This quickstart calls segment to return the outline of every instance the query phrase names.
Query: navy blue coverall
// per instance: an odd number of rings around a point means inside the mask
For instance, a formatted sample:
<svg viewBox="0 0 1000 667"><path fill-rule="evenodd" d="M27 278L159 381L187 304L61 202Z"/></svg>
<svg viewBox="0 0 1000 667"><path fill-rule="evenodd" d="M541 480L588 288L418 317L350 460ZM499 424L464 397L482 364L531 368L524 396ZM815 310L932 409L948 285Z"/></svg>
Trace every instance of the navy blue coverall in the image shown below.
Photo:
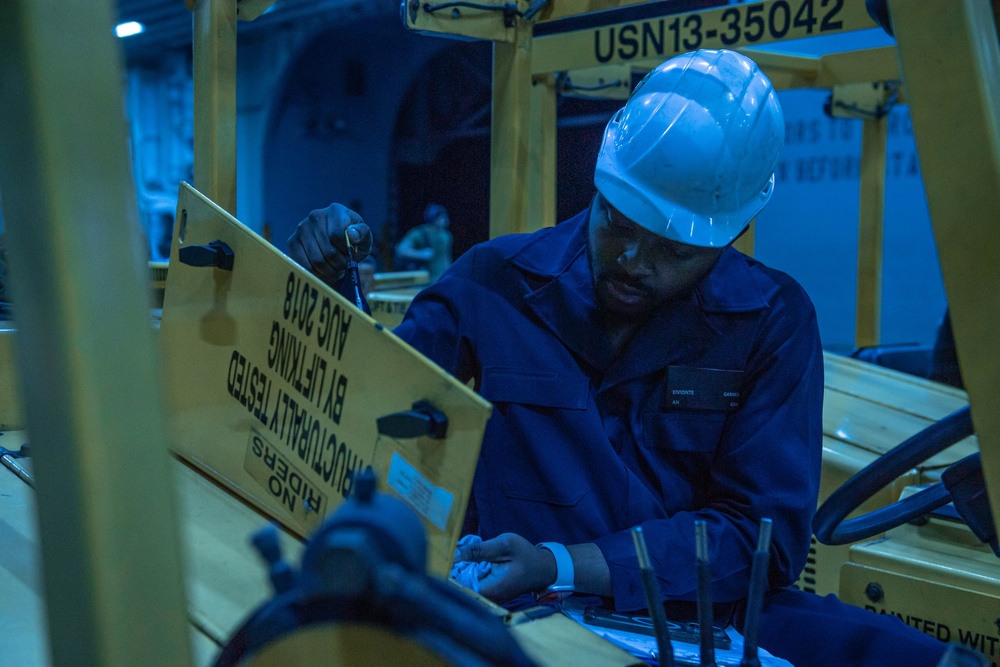
<svg viewBox="0 0 1000 667"><path fill-rule="evenodd" d="M823 360L814 308L796 281L729 247L686 300L667 303L646 322L616 358L599 325L587 253L587 210L560 224L531 234L504 236L474 247L414 300L395 333L460 380L474 379L475 389L495 406L483 440L466 530L487 539L512 531L532 542L596 543L610 567L614 607L623 612L646 608L630 528L641 524L665 599L695 600L694 520L707 521L715 602L736 602L745 596L760 519L773 520L770 584L774 590L762 620L761 645L796 664L875 664L872 655L836 654L813 659L824 632L834 632L829 640L842 642L885 625L890 634L878 635L883 664L935 664L943 645L900 623L828 599L788 589L806 562L818 492L822 445ZM837 629L804 627L806 623L840 624ZM909 641L919 648L906 658ZM899 630L898 647L890 636Z"/></svg>

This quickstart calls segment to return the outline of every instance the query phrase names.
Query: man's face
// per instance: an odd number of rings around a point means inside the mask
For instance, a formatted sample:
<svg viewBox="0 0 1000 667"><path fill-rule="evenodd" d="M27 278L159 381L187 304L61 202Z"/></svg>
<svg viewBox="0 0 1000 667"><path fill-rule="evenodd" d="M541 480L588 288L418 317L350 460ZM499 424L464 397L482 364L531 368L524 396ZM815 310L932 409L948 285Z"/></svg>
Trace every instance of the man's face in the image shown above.
<svg viewBox="0 0 1000 667"><path fill-rule="evenodd" d="M685 296L711 269L724 248L708 248L684 244L667 239L645 229L624 216L598 194L593 201L589 223L589 258L598 306L603 310L625 317L633 317L645 315L662 303Z"/></svg>

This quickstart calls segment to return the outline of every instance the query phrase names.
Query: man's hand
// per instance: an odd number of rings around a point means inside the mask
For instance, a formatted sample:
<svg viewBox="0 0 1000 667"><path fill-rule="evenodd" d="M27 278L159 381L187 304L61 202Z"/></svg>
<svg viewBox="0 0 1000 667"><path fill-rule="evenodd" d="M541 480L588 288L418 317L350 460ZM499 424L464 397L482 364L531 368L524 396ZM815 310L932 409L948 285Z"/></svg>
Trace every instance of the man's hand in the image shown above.
<svg viewBox="0 0 1000 667"><path fill-rule="evenodd" d="M493 539L460 547L456 560L467 561L488 561L492 563L492 570L485 578L480 580L480 593L498 603L503 603L525 593L540 591L556 580L556 566L555 559L549 551L537 548L521 536L511 533L504 533Z"/></svg>
<svg viewBox="0 0 1000 667"><path fill-rule="evenodd" d="M334 203L326 208L312 211L306 219L300 222L288 242L288 255L296 262L332 286L341 279L347 264L347 250L345 236L345 228L350 237L355 260L359 262L370 254L373 240L371 231L358 214L342 205Z"/></svg>

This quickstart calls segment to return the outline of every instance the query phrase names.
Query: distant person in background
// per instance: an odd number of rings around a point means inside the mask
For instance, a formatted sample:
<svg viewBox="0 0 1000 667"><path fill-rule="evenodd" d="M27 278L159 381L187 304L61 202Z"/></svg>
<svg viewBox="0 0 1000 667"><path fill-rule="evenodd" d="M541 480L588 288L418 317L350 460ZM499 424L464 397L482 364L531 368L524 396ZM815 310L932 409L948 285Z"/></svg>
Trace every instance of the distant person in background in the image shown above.
<svg viewBox="0 0 1000 667"><path fill-rule="evenodd" d="M410 230L396 247L396 266L401 270L428 270L430 281L434 281L452 264L452 235L449 230L450 219L446 209L439 204L428 204L424 212L424 223Z"/></svg>

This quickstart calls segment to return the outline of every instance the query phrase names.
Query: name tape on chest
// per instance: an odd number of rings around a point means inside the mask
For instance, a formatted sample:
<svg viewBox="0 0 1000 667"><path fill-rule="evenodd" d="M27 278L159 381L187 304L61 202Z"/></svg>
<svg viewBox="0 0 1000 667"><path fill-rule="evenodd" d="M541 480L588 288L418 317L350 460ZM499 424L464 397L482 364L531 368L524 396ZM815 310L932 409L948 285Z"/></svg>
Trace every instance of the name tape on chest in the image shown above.
<svg viewBox="0 0 1000 667"><path fill-rule="evenodd" d="M666 384L661 404L661 409L668 410L685 409L729 412L739 408L743 401L743 371L679 366L669 366L666 371Z"/></svg>

